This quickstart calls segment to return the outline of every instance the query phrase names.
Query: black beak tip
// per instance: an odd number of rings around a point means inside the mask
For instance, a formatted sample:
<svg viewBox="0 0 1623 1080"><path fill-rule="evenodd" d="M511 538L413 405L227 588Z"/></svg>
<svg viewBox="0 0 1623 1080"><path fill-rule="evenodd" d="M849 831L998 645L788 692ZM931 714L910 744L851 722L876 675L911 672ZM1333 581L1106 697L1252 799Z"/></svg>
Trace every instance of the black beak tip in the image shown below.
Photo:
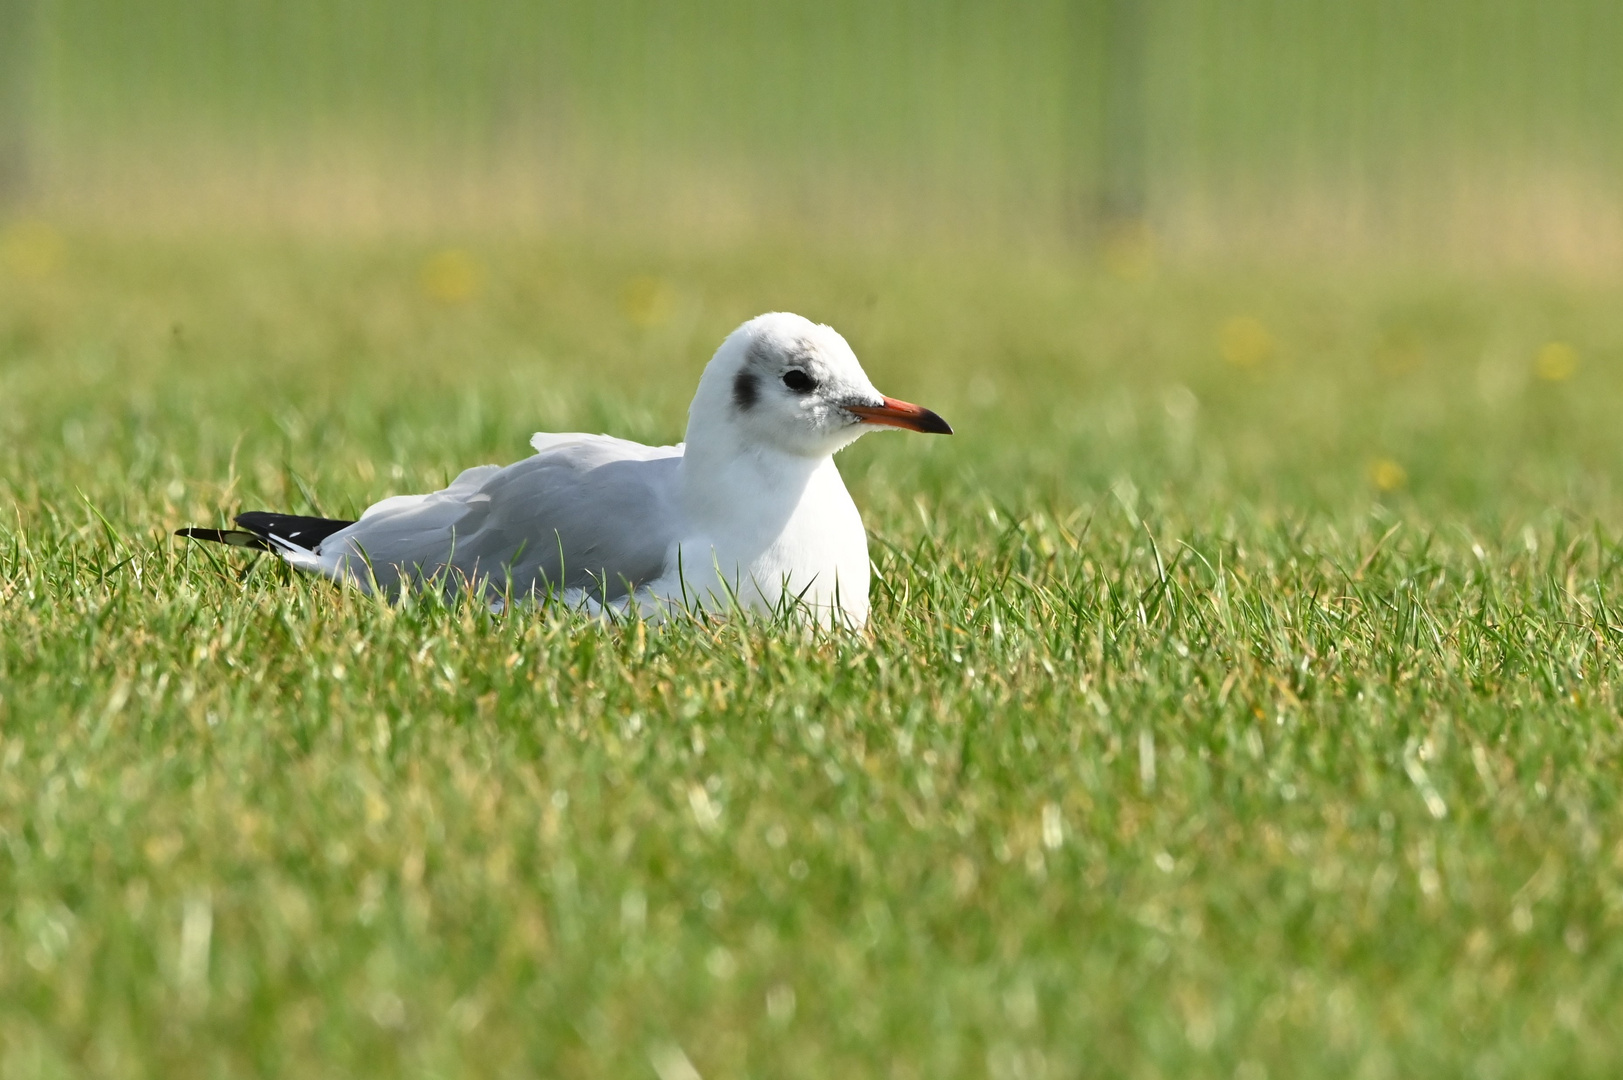
<svg viewBox="0 0 1623 1080"><path fill-rule="evenodd" d="M948 422L932 410L924 409L920 421L919 430L926 433L949 435L954 433L953 429Z"/></svg>

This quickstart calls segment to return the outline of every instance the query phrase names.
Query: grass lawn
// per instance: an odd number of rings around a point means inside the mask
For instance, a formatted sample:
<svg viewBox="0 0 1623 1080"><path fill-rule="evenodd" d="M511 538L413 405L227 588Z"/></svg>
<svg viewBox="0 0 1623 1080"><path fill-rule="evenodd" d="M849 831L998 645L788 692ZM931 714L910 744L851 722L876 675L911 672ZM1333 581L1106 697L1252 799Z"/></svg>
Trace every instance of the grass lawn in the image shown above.
<svg viewBox="0 0 1623 1080"><path fill-rule="evenodd" d="M916 1078L1615 1076L1623 1053L1623 742L1617 696L1623 579L1623 309L1616 284L1473 275L1172 271L1132 281L1033 257L843 255L797 243L681 254L568 241L491 241L448 253L427 242L137 241L27 229L0 245L0 1076ZM938 409L956 437L873 435L840 459L870 530L878 577L867 635L822 637L757 623L616 630L569 619L408 602L397 609L167 534L241 508L348 514L385 495L438 486L465 465L521 457L532 430L586 430L674 442L701 365L727 330L758 311L788 308L840 327L882 390Z"/></svg>

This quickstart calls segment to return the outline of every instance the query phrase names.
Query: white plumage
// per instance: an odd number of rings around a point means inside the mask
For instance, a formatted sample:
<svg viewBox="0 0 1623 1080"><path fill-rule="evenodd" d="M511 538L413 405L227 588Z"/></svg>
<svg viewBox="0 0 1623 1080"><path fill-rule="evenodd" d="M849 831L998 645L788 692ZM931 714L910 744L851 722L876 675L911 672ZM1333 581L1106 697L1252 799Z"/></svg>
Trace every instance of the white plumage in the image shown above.
<svg viewBox="0 0 1623 1080"><path fill-rule="evenodd" d="M746 322L727 338L706 367L691 405L685 443L656 448L603 435L536 434L533 456L507 466L469 468L438 493L388 498L367 509L360 519L305 546L293 530L238 520L295 567L364 588L394 593L405 584L473 591L495 606L552 592L574 606L625 611L633 605L652 618L676 609L771 611L788 604L816 621L861 626L868 614L869 562L864 528L832 457L876 424L945 433L951 430L935 413L879 394L841 334L796 315L775 312ZM188 529L187 534L218 540L227 534ZM277 515L245 515L274 523Z"/></svg>

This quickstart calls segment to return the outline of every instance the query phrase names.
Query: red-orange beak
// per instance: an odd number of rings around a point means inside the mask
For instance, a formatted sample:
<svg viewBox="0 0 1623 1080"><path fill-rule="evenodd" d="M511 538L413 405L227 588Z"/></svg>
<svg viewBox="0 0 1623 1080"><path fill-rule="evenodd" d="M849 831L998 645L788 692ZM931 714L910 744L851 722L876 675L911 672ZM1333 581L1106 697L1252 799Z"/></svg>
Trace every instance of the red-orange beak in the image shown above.
<svg viewBox="0 0 1623 1080"><path fill-rule="evenodd" d="M888 426L926 433L952 434L953 430L947 422L936 413L926 408L886 396L881 406L850 405L846 409L866 423Z"/></svg>

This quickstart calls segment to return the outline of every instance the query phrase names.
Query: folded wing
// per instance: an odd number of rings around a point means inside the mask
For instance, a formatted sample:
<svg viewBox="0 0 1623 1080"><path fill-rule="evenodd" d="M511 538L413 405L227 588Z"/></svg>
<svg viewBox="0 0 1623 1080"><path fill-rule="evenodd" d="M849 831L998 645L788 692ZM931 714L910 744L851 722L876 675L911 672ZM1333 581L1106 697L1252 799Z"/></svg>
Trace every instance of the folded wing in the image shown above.
<svg viewBox="0 0 1623 1080"><path fill-rule="evenodd" d="M309 566L337 579L349 578L391 593L405 582L433 582L448 591L503 592L510 586L514 596L582 588L603 601L615 600L660 575L677 532L675 487L682 447L652 447L606 436L541 434L531 440L537 454L506 467L487 465L466 470L441 492L390 498L371 506L357 522L323 540Z"/></svg>

